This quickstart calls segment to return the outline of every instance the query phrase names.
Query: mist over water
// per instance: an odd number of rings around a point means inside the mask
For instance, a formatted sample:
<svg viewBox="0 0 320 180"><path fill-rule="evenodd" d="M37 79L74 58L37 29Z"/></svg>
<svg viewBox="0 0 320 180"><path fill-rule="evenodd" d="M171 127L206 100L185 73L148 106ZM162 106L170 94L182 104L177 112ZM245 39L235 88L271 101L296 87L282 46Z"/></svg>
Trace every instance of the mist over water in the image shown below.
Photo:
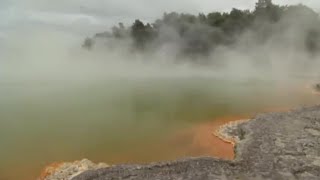
<svg viewBox="0 0 320 180"><path fill-rule="evenodd" d="M249 31L240 36L238 43L231 47L219 47L207 57L205 65L182 59L175 55L181 44L166 45L156 53L140 52L132 52L126 42L113 42L113 48L105 48L105 41L90 52L80 47L85 36L49 28L27 28L17 29L0 38L0 148L0 179L33 179L45 165L58 161L70 161L84 158L111 163L144 162L168 160L191 155L175 147L169 147L167 142L175 132L225 116L258 112L268 108L293 107L318 103L320 99L312 94L305 86L319 80L319 55L311 55L298 45L304 40L295 38L297 34L305 33L302 24L286 24L297 17L289 17L276 27L285 27L286 36L277 33L264 44L254 44L255 34ZM176 35L166 31L172 38Z"/></svg>

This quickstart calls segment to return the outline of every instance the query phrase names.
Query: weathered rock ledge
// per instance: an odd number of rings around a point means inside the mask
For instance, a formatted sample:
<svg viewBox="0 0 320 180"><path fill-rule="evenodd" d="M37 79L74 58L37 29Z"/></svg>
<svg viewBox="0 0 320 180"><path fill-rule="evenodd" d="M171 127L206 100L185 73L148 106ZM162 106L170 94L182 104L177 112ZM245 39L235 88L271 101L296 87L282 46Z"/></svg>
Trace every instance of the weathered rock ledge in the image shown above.
<svg viewBox="0 0 320 180"><path fill-rule="evenodd" d="M90 170L94 170L109 167L107 164L103 163L96 164L86 159L84 159L80 161L61 163L54 163L46 167L43 171L38 180L69 180L85 171Z"/></svg>
<svg viewBox="0 0 320 180"><path fill-rule="evenodd" d="M229 133L229 136L238 138L238 142L235 149L237 158L233 161L229 161L207 157L199 158L192 158L169 162L156 163L147 165L119 165L107 168L87 171L77 176L72 178L72 180L85 180L138 179L164 180L173 179L196 180L219 179L279 179L277 180L298 179L315 180L320 178L320 105L312 107L296 109L289 112L277 113L270 113L259 115L252 120L239 125L235 128L223 131Z"/></svg>

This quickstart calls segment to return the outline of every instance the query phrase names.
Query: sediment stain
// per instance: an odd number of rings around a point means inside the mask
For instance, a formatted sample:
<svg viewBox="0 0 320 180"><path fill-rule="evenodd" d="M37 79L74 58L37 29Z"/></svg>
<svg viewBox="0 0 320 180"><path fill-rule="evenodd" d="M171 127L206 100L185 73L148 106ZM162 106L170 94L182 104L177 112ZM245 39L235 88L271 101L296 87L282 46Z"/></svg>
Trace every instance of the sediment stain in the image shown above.
<svg viewBox="0 0 320 180"><path fill-rule="evenodd" d="M185 151L188 156L208 156L220 158L230 160L234 159L235 156L234 151L234 146L231 142L221 138L221 137L215 135L214 132L218 131L221 126L228 123L237 121L241 119L246 119L250 117L250 115L242 115L238 116L229 116L218 118L209 122L197 125L192 128L176 133L172 139L173 144L184 145L179 148L185 148ZM186 143L183 144L182 142L188 142L188 144Z"/></svg>

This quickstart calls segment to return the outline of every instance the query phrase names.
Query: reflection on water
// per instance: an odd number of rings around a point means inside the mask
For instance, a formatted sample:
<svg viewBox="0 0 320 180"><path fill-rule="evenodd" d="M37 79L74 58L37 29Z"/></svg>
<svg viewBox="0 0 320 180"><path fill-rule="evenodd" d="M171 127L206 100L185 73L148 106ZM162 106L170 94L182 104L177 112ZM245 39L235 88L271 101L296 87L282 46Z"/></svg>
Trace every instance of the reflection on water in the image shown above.
<svg viewBox="0 0 320 180"><path fill-rule="evenodd" d="M234 114L242 114L256 112L273 107L291 107L303 104L312 104L318 101L311 93L307 93L301 83L291 83L290 86L270 81L227 81L207 78L181 79L153 79L107 81L103 83L59 82L0 82L0 160L0 179L10 180L17 179L31 180L36 177L44 166L50 163L60 161L71 161L84 158L111 163L140 162L146 162L162 160L168 160L190 155L202 155L201 151L196 153L186 150L190 146L184 145L193 142L187 133L180 137L179 142L170 140L176 136L176 132L204 123L219 117ZM172 142L179 143L179 146L173 146Z"/></svg>

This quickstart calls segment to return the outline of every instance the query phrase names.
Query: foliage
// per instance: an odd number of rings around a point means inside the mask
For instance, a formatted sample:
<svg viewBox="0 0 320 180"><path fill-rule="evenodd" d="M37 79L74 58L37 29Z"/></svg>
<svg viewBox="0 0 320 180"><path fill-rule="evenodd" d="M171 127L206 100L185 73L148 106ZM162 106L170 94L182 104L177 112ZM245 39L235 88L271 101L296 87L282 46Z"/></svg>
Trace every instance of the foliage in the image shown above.
<svg viewBox="0 0 320 180"><path fill-rule="evenodd" d="M82 47L90 50L91 49L92 49L94 43L93 39L90 38L86 38L82 46Z"/></svg>
<svg viewBox="0 0 320 180"><path fill-rule="evenodd" d="M261 43L265 42L275 33L274 29L281 27L278 22L287 21L293 23L299 23L306 28L306 34L301 34L305 40L305 48L313 52L317 52L320 47L319 43L320 37L320 21L318 15L311 9L303 5L285 6L274 5L271 0L258 0L253 11L247 10L242 10L234 8L229 12L214 12L206 14L201 13L196 15L182 13L180 14L175 12L169 13L165 13L161 19L157 19L154 23L150 24L137 19L131 26L127 28L121 23L117 26L113 27L111 35L105 36L109 38L122 39L128 38L133 40L132 48L141 51L151 50L155 51L160 47L170 43L177 43L180 47L179 52L184 55L206 55L214 51L217 46L230 46L236 43L241 35L248 31L255 32L256 40ZM86 39L83 47L91 49L93 45L93 39ZM178 35L174 39L165 32L169 30L173 31ZM293 17L294 21L290 21L289 17ZM310 22L306 27L305 22Z"/></svg>

